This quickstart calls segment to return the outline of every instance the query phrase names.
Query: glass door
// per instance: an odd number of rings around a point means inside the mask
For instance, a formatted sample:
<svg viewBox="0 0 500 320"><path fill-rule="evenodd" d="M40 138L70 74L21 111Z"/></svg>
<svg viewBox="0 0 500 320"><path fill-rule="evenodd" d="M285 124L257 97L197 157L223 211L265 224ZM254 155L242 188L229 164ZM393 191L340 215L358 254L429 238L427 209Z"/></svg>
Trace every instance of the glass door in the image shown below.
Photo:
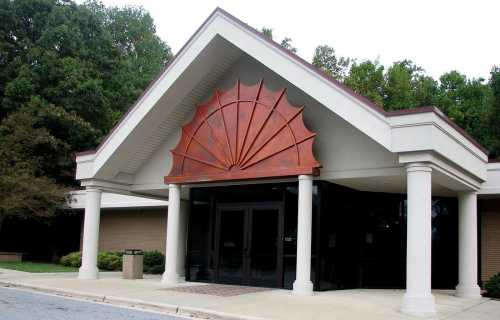
<svg viewBox="0 0 500 320"><path fill-rule="evenodd" d="M221 205L217 207L216 226L216 281L221 283L271 287L283 287L283 243L282 239L283 231L283 212L281 204L263 204L247 203L235 205Z"/></svg>
<svg viewBox="0 0 500 320"><path fill-rule="evenodd" d="M245 233L246 229L247 211L245 208L231 207L218 208L216 220L218 239L216 243L216 248L218 255L216 262L216 278L218 282L232 284L243 284L244 276L244 268L246 253L246 237Z"/></svg>
<svg viewBox="0 0 500 320"><path fill-rule="evenodd" d="M258 208L250 208L250 214L249 239L248 260L249 268L248 281L250 285L270 287L282 287L282 263L283 259L282 224L281 206L265 206Z"/></svg>

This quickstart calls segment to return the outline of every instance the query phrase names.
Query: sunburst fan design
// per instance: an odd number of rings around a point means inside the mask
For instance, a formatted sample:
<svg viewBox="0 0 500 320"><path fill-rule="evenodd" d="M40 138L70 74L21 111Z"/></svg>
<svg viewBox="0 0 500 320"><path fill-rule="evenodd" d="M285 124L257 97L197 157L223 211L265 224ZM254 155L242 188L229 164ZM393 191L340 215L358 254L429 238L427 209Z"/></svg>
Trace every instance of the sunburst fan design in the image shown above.
<svg viewBox="0 0 500 320"><path fill-rule="evenodd" d="M172 151L173 163L170 174L164 178L166 183L187 183L279 177L303 174L319 174L320 163L315 160L312 150L315 134L306 128L303 121L303 107L299 108L290 105L286 96L286 89L276 92L267 89L261 80L257 85L246 86L237 81L233 89L223 92L217 90L208 102L197 107L196 113L192 121L183 127L180 142Z"/></svg>

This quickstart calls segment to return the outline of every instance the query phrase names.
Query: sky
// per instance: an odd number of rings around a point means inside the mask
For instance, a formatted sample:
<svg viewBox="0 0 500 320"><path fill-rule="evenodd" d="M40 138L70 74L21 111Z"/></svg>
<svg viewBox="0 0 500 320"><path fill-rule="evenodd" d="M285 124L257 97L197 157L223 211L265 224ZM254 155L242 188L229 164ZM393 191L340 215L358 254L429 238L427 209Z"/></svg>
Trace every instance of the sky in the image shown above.
<svg viewBox="0 0 500 320"><path fill-rule="evenodd" d="M258 30L264 26L272 28L275 39L279 40L286 36L292 38L292 43L298 50L298 55L311 62L316 46L326 44L335 48L337 55L355 58L360 61L377 59L385 66L403 59L409 59L425 69L426 73L437 78L446 71L457 70L472 78L480 77L488 79L490 70L493 65L500 65L500 0L472 0L468 1L428 0L394 0L295 1L249 0L215 1L208 0L200 1L183 0L179 1L156 0L103 0L104 4L108 6L141 5L151 13L157 27L157 33L176 53L216 7L220 7Z"/></svg>

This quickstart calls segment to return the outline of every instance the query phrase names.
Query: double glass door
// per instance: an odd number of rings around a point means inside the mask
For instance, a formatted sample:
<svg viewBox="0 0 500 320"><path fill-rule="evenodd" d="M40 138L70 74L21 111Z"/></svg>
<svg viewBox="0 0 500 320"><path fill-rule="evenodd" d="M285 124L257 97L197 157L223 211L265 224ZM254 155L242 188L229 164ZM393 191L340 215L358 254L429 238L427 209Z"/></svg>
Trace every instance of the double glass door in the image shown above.
<svg viewBox="0 0 500 320"><path fill-rule="evenodd" d="M221 204L217 205L216 220L216 281L222 283L258 286L281 287L283 283L283 212L281 203L247 203L245 204Z"/></svg>

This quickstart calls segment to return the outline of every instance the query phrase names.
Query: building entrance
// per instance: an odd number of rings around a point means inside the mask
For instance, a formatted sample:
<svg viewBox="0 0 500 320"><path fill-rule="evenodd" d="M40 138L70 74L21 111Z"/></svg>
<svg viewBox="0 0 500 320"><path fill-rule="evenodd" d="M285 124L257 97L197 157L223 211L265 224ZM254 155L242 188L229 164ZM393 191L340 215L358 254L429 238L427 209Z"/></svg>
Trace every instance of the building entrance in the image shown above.
<svg viewBox="0 0 500 320"><path fill-rule="evenodd" d="M217 206L216 219L216 242L215 246L216 256L216 266L215 274L217 281L221 283L250 285L254 286L277 287L282 287L282 275L283 271L282 258L283 211L281 203L242 203L238 204L221 204Z"/></svg>

